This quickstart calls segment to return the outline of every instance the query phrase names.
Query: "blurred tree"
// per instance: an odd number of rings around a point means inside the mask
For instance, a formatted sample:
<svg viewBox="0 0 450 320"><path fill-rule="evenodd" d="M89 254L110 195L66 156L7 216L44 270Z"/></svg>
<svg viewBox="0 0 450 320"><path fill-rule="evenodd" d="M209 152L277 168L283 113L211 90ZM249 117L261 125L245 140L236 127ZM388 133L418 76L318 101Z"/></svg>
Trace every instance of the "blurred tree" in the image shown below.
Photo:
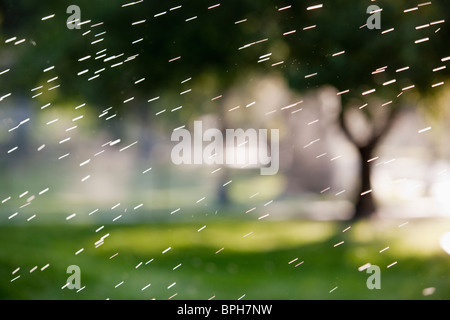
<svg viewBox="0 0 450 320"><path fill-rule="evenodd" d="M277 17L283 33L281 37L289 46L289 54L285 57L283 70L291 85L295 90L304 91L328 84L338 89L342 104L338 119L343 132L358 151L360 158L360 190L355 200L354 218L370 217L377 209L372 195L371 172L371 160L374 156L374 152L391 128L396 118L404 107L417 107L422 97L436 95L444 80L449 78L449 73L445 66L445 58L450 55L449 28L444 22L450 15L450 4L446 1L427 2L413 7L406 1L359 1L335 0L313 7L298 3L280 11ZM382 29L370 29L366 24L375 18L374 14L379 14ZM374 13L367 13L368 6L377 4L381 11ZM430 109L437 108L434 104L427 104Z"/></svg>
<svg viewBox="0 0 450 320"><path fill-rule="evenodd" d="M125 1L120 4L109 1L94 2L85 0L73 1L69 4L80 6L81 24L80 29L70 29L65 26L70 15L66 11L69 2L54 0L39 4L29 0L18 2L10 0L0 0L2 14L2 40L16 36L18 40L25 36L26 44L15 47L15 41L8 42L3 54L13 55L10 59L2 61L2 66L14 65L15 71L4 84L11 90L21 89L28 95L31 87L45 83L51 75L42 71L53 64L62 86L52 98L62 100L76 96L103 110L105 106L113 105L118 110L129 107L123 102L132 97L134 105L138 106L139 113L152 107L147 101L166 93L186 103L187 114L201 114L206 94L225 92L236 79L255 66L256 61L259 50L238 51L238 48L255 40L255 35L266 34L273 25L259 19L268 9L267 0L255 5L252 1L231 2L224 5L208 5L201 1L192 1L182 4L178 1ZM179 97L182 91L197 84L201 87L197 92L190 92L183 97ZM241 18L251 16L255 18L242 25L234 23ZM186 114L182 112L169 114L184 119ZM185 86L181 82L187 79L191 79ZM33 63L19 63L19 61L33 61Z"/></svg>
<svg viewBox="0 0 450 320"><path fill-rule="evenodd" d="M50 102L55 106L59 102L78 101L76 106L83 102L102 113L109 108L108 115L118 113L118 117L103 123L117 138L123 136L121 114L134 114L140 123L141 128L149 128L157 122L169 124L168 128L177 127L204 113L216 113L223 131L229 126L224 115L222 99L212 102L211 98L227 95L227 91L238 77L242 76L255 67L260 51L267 43L241 52L239 48L251 42L274 26L261 18L270 8L269 1L254 2L249 0L223 4L196 0L185 3L178 1L93 1L81 0L68 2L56 0L40 3L30 0L19 1L1 0L0 7L2 18L1 35L5 44L1 54L9 58L0 60L0 67L14 70L1 79L2 89L15 95L29 97L42 92L38 99L43 104ZM78 5L81 16L77 28L67 27L67 23L73 12L67 12L68 5ZM224 188L220 186L218 198L223 203L229 202ZM27 40L17 46L14 37ZM228 180L227 169L223 169L223 180ZM234 23L245 18L249 21L244 24ZM155 117L155 113L166 110L162 116ZM49 91L59 83L57 90ZM139 147L149 144L140 143Z"/></svg>

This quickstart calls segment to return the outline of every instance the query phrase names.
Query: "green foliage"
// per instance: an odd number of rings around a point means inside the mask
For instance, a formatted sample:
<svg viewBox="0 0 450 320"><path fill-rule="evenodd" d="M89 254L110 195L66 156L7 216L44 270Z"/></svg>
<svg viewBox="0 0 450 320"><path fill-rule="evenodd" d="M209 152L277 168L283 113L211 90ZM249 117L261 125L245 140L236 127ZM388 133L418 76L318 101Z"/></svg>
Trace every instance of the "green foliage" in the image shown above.
<svg viewBox="0 0 450 320"><path fill-rule="evenodd" d="M412 6L405 1L377 1L376 3L368 1L328 1L321 9L313 10L318 12L305 13L301 5L279 13L280 22L285 31L296 29L296 33L285 37L290 49L285 73L288 77L293 88L301 91L327 84L334 86L340 92L350 90L342 96L345 108L350 100L357 99L360 106L368 102L368 98L361 95L365 91L376 89L374 95L385 102L396 98L403 88L413 85L423 94L435 91L430 86L449 77L448 69L435 73L433 69L444 64L441 59L448 56L450 52L448 27L442 23L434 25L430 23L442 20L449 16L450 5L445 1L434 1L432 5L420 6L417 11L403 12ZM369 16L366 12L368 6L374 4L380 7L381 30L369 29L365 26ZM394 78L397 82L387 85L382 85ZM422 43L414 42L425 38L430 40ZM396 72L403 67L410 67L406 71ZM311 73L317 73L317 76L304 78ZM309 26L317 26L311 29L301 30ZM332 55L343 51L346 52L335 56ZM373 73L383 68L383 72ZM424 28L415 28L429 24Z"/></svg>
<svg viewBox="0 0 450 320"><path fill-rule="evenodd" d="M43 74L42 69L55 64L55 72L60 78L61 86L58 99L74 96L98 106L101 110L111 105L118 108L124 107L122 102L133 96L139 109L152 107L145 101L165 93L170 95L172 104L184 103L191 112L199 112L206 99L200 88L187 100L178 96L186 87L179 82L192 77L192 86L206 75L213 79L214 89L218 94L225 92L232 83L252 70L261 69L267 72L282 71L296 91L304 91L328 84L336 87L339 91L350 90L343 98L363 100L362 92L375 88L376 95L387 101L397 96L403 88L414 84L421 93L434 92L430 86L448 77L448 69L435 73L432 69L440 66L440 59L449 55L449 31L444 23L418 29L416 27L449 17L450 6L447 1L433 1L432 5L419 6L414 12L403 12L411 6L405 1L379 1L375 4L381 7L381 30L370 30L364 26L368 17L366 10L374 2L337 0L324 3L323 8L308 11L305 3L295 3L288 9L279 11L283 6L272 1L231 1L212 8L203 1L191 1L181 4L176 1L146 1L128 6L111 1L77 1L69 3L81 7L81 21L91 21L82 25L80 30L69 30L66 26L68 1L48 1L44 3L4 0L0 2L3 19L2 31L4 39L14 36L27 38L27 43L18 47L6 46L6 52L14 56L11 60L14 70L5 84L8 89L29 92L30 88L45 83L50 74ZM272 52L272 62L284 60L283 65L273 69L268 63L257 63L258 57ZM42 22L41 18L54 13L54 18ZM415 45L415 41L429 37L429 41ZM409 65L409 70L399 73L395 70ZM382 84L393 79L398 81L386 87ZM106 56L100 59L98 52L105 49ZM385 66L385 71L372 75L374 71ZM87 81L103 68L96 79ZM341 51L346 53L333 57L332 55ZM80 76L76 75L86 69L90 70ZM106 62L107 57L120 56ZM256 45L244 46L265 39ZM393 32L381 33L393 27ZM124 64L112 68L118 61ZM314 72L318 75L304 78ZM146 80L135 84L142 77ZM89 59L77 61L89 55ZM235 23L244 19L246 23ZM294 30L293 34L282 34ZM205 83L198 82L199 87Z"/></svg>
<svg viewBox="0 0 450 320"><path fill-rule="evenodd" d="M227 89L239 74L245 74L249 68L248 59L256 60L254 50L239 52L238 47L255 40L255 33L264 33L267 28L265 19L259 21L260 11L264 12L267 8L249 1L229 3L211 9L202 1L190 1L181 5L176 1L163 2L147 1L130 6L121 7L119 3L108 1L76 1L71 3L80 6L82 23L81 29L70 30L65 27L68 15L65 10L69 3L58 1L48 1L44 4L4 1L3 39L19 35L27 38L27 43L19 48L11 44L5 49L15 56L10 63L15 69L9 80L9 90L28 94L31 88L44 84L47 79L57 73L61 85L55 100L64 100L70 97L82 98L102 110L111 105L119 109L124 107L123 101L133 96L138 109L149 108L147 100L165 94L171 96L171 104L186 103L190 112L199 112L203 97L201 89L190 98L179 97L180 92L189 88L180 84L184 80L190 78L189 86L194 86L207 76L214 79L216 93ZM248 14L254 17L250 22L241 27L233 22ZM54 72L44 74L42 70L52 65L56 66ZM39 18L55 13L53 18L43 21ZM99 78L88 80L99 73ZM78 61L87 56L92 56L86 60ZM136 84L142 77L146 80ZM89 71L79 75L84 69Z"/></svg>

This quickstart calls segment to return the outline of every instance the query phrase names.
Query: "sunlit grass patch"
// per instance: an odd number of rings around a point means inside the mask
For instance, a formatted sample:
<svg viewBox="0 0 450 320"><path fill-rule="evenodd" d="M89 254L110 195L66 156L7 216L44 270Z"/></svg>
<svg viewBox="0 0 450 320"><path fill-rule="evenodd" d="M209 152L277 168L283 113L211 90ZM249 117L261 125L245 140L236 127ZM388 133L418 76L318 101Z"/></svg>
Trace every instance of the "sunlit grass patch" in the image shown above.
<svg viewBox="0 0 450 320"><path fill-rule="evenodd" d="M237 299L242 296L246 299L410 299L439 298L446 299L450 298L449 255L440 247L439 236L449 228L445 221L428 220L396 221L367 221L354 223L292 220L286 221L210 220L185 223L160 223L133 225L108 224L101 228L91 225L37 225L0 227L0 239L4 244L0 253L0 296L4 299L133 299L207 299L213 297L217 299ZM66 268L73 263L81 268L81 282L84 287L81 291L61 289L67 278ZM365 284L369 274L358 268L368 263L379 265L381 272L381 290L369 290ZM434 292L429 296L423 294L426 288L432 288L425 292ZM48 263L46 270L39 270Z"/></svg>
<svg viewBox="0 0 450 320"><path fill-rule="evenodd" d="M389 253L391 255L401 257L421 257L425 258L434 255L444 253L440 245L440 238L444 232L450 231L450 220L446 219L419 219L410 221L400 220L395 220L379 221L376 223L360 223L353 227L350 233L352 241L366 244L369 246L382 244L378 251L380 253Z"/></svg>
<svg viewBox="0 0 450 320"><path fill-rule="evenodd" d="M309 221L298 223L285 221L273 222L237 221L221 221L223 222L201 223L167 224L163 229L160 225L124 226L113 231L99 250L124 250L137 253L160 253L169 246L178 250L195 247L211 248L211 252L221 249L234 252L257 252L291 248L301 245L322 241L331 236L334 229L334 224ZM89 240L93 243L96 238Z"/></svg>

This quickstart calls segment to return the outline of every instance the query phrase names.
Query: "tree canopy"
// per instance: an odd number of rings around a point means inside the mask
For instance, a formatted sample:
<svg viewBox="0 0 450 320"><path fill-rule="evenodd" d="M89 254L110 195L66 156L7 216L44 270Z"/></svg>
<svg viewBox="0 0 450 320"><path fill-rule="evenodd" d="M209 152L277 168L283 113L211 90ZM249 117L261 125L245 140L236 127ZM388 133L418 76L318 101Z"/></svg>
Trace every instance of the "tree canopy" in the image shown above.
<svg viewBox="0 0 450 320"><path fill-rule="evenodd" d="M181 81L206 75L222 89L250 70L261 68L267 72L275 70L272 64L283 61L276 71L281 70L295 90L303 91L326 84L332 85L340 91L350 90L341 97L361 100L361 106L366 97L360 94L374 89L377 96L396 96L406 87L413 85L422 92L431 92L430 86L448 77L447 70L432 71L444 63L440 60L448 55L448 30L442 22L449 13L449 6L444 0L422 5L411 11L406 1L378 1L374 3L381 8L381 30L364 27L368 18L367 7L375 2L335 0L316 7L302 3L282 5L273 1L245 1L207 4L202 1L176 2L135 1L118 3L109 1L74 1L80 7L81 19L80 29L70 29L65 26L70 15L67 11L68 4L62 1L47 1L43 4L32 1L3 1L1 3L2 17L2 34L4 41L13 37L18 39L5 44L4 53L9 59L2 59L3 69L18 59L31 63L16 64L8 82L10 89L34 86L48 80L44 70L52 65L58 74L62 98L77 95L102 105L120 103L133 96L149 100L164 89L182 92ZM266 53L270 63L258 63ZM14 48L15 42L23 38L27 41Z"/></svg>

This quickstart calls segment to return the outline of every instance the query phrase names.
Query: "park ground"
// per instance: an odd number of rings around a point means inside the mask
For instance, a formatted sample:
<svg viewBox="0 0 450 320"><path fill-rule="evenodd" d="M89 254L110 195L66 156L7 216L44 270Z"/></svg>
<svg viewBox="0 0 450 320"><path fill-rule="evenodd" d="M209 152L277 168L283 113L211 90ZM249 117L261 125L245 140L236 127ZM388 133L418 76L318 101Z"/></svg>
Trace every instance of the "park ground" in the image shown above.
<svg viewBox="0 0 450 320"><path fill-rule="evenodd" d="M450 229L448 219L390 219L354 222L340 221L284 220L245 220L211 217L203 221L170 223L162 222L131 224L104 224L99 231L100 225L85 224L69 225L20 225L0 226L0 299L205 299L229 300L244 299L284 300L311 299L450 299L450 258L440 241L443 234ZM360 268L367 263L379 266L381 289L367 288L367 279L372 275ZM69 265L80 266L80 290L63 288L70 275L67 271Z"/></svg>

